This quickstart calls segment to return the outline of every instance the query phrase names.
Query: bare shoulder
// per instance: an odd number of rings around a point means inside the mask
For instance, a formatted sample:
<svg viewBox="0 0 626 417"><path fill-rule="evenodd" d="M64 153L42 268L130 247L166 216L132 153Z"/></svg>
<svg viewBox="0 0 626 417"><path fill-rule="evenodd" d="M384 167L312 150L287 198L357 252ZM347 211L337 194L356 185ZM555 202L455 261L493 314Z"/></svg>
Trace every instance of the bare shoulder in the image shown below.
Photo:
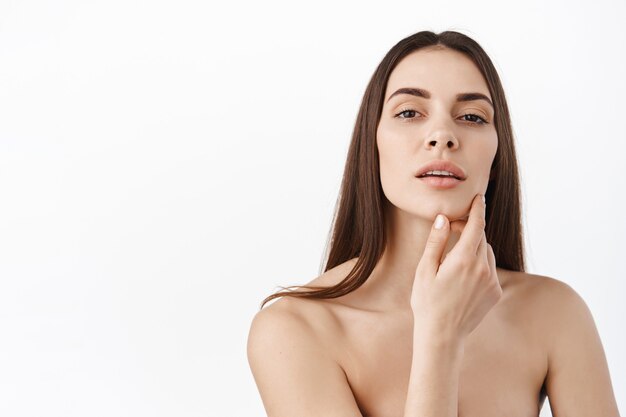
<svg viewBox="0 0 626 417"><path fill-rule="evenodd" d="M268 416L275 417L298 415L307 416L357 417L361 414L344 372L327 343L329 337L323 336L325 322L330 323L330 317L320 304L309 300L283 297L256 314L252 321L248 337L247 350L248 361Z"/></svg>
<svg viewBox="0 0 626 417"><path fill-rule="evenodd" d="M584 303L581 296L567 283L553 277L525 272L513 271L507 271L507 278L506 285L510 287L516 295L519 301L535 310L539 309L540 314L553 313L561 308L564 304L577 304Z"/></svg>
<svg viewBox="0 0 626 417"><path fill-rule="evenodd" d="M572 323L568 317L578 317L582 314L589 314L586 304L578 292L564 281L549 276L517 271L502 270L502 274L506 277L503 281L504 299L503 308L507 308L507 314L514 314L516 325L525 328L529 337L541 342L541 348L546 358L558 340L559 328Z"/></svg>
<svg viewBox="0 0 626 417"><path fill-rule="evenodd" d="M544 344L548 366L545 384L550 403L552 414L579 417L593 415L619 417L604 349L592 313L584 299L572 286L561 280L547 276L516 272L512 280L521 290L519 299L527 303L528 311L532 312L533 324L540 332L540 339Z"/></svg>
<svg viewBox="0 0 626 417"><path fill-rule="evenodd" d="M591 311L580 293L567 283L559 279L548 276L524 273L522 279L526 279L528 296L527 300L540 318L540 322L543 328L548 350L553 354L561 348L563 341L567 340L566 333L571 332L574 327L586 326L588 331L596 331Z"/></svg>
<svg viewBox="0 0 626 417"><path fill-rule="evenodd" d="M315 300L285 296L278 299L268 306L256 313L252 321L250 331L270 330L279 327L285 332L294 332L300 336L315 339L315 343L322 344L328 333L332 331L334 322L334 316L331 311L326 305L324 300Z"/></svg>
<svg viewBox="0 0 626 417"><path fill-rule="evenodd" d="M322 347L331 351L338 336L339 322L337 315L337 299L311 299L288 296L283 296L274 301L256 314L252 321L249 338L258 338L261 334L265 335L276 336L272 329L279 327L286 338L290 336L289 332L294 332L303 337L309 338ZM352 259L327 271L308 282L305 286L324 287L329 287L338 283L354 265L357 259Z"/></svg>
<svg viewBox="0 0 626 417"><path fill-rule="evenodd" d="M256 314L251 325L249 339L255 339L262 334L266 337L298 337L302 340L306 338L318 346L318 350L323 352L338 362L341 355L337 341L341 338L341 326L337 311L338 302L334 299L311 299L288 296L284 296L277 299ZM351 263L347 262L326 272L306 283L307 286L326 287L336 284L345 274ZM280 328L281 335L276 334L275 328Z"/></svg>

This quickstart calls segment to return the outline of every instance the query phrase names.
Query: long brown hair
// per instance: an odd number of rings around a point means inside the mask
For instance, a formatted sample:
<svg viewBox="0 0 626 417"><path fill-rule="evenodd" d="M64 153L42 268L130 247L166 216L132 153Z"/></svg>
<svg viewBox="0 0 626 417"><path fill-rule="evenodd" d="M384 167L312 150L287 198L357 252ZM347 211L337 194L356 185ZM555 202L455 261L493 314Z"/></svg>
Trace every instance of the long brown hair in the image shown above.
<svg viewBox="0 0 626 417"><path fill-rule="evenodd" d="M405 38L392 47L375 70L365 91L357 117L350 144L331 229L330 249L323 272L327 271L353 258L359 257L350 273L339 283L331 287L309 286L294 286L288 287L265 298L260 308L274 298L285 296L322 299L339 297L357 289L367 280L383 253L386 241L384 226L384 195L380 180L378 151L376 144L376 133L382 110L388 79L395 66L408 54L425 47L448 48L464 53L476 64L486 81L495 107L495 126L498 138L498 147L492 166L492 175L485 194L487 205L485 234L494 251L497 266L504 269L525 272L525 266L521 217L521 200L518 168L510 117L504 92L497 72L490 58L478 43L464 34L454 31L445 31L438 34L430 31L421 31ZM309 290L290 290L295 287Z"/></svg>

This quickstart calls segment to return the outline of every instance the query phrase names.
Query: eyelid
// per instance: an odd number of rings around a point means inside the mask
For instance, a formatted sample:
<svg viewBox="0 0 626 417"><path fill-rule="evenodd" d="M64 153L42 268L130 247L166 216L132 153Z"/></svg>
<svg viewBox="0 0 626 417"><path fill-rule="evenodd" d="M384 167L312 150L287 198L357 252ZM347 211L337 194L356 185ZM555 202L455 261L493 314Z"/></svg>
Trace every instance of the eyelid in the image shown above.
<svg viewBox="0 0 626 417"><path fill-rule="evenodd" d="M481 114L472 113L472 111L477 112L478 109L469 109L459 117L462 117L468 115L476 116L482 120L482 122L475 122L467 121L471 124L480 125L484 125L489 124L489 117ZM402 108L394 114L394 118L398 118L401 120L410 120L415 118L413 117L406 118L404 117L399 117L402 113L407 112L412 112L420 114L422 113L418 111L410 108ZM477 113L482 113L481 111Z"/></svg>
<svg viewBox="0 0 626 417"><path fill-rule="evenodd" d="M478 112L481 114L476 114L481 117L485 120L488 120L490 117L490 113L480 108L470 108L465 111L470 112Z"/></svg>
<svg viewBox="0 0 626 417"><path fill-rule="evenodd" d="M474 108L469 108L465 110L468 111L477 111L483 114L478 114L478 117L479 116L485 120L491 119L490 114L492 113L479 107L472 107ZM414 111L419 113L422 114L422 113L410 107L413 105L408 103L400 106L401 110L395 112L395 115L399 115L398 114L403 112L404 111ZM460 103L461 105L465 104L466 105L469 103Z"/></svg>
<svg viewBox="0 0 626 417"><path fill-rule="evenodd" d="M399 116L401 114L405 112L410 111L417 113L422 114L422 113L418 111L411 108L401 108L399 111L395 112L395 116Z"/></svg>

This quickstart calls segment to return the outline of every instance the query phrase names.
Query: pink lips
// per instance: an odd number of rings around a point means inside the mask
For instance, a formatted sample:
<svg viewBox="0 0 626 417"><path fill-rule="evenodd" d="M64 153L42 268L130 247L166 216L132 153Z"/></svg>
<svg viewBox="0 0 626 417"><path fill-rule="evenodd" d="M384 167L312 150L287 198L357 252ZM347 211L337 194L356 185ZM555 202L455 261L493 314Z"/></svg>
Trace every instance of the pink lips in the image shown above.
<svg viewBox="0 0 626 417"><path fill-rule="evenodd" d="M434 188L441 189L449 189L454 187L461 183L462 181L452 177L443 177L429 176L427 177L422 177L417 179Z"/></svg>
<svg viewBox="0 0 626 417"><path fill-rule="evenodd" d="M449 160L443 160L433 160L421 166L419 170L416 172L415 176L418 177L423 174L429 171L434 170L442 170L450 172L463 181L466 177L464 171L458 166L453 162Z"/></svg>
<svg viewBox="0 0 626 417"><path fill-rule="evenodd" d="M453 162L449 160L437 159L439 160L433 160L421 166L415 175L420 180L424 182L425 184L438 189L449 189L454 187L466 179L466 176L463 169L458 166ZM431 176L421 177L424 173L437 170L442 171L447 171L453 174L456 177L449 177Z"/></svg>

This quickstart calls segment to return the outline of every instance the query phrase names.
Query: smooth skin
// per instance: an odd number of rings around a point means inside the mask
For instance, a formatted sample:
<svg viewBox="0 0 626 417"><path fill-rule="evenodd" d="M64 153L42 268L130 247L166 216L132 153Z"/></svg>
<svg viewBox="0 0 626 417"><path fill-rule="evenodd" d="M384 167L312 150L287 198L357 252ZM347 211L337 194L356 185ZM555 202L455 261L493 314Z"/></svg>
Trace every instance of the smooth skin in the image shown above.
<svg viewBox="0 0 626 417"><path fill-rule="evenodd" d="M475 65L463 54L448 50L419 50L405 57L390 74L377 135L382 187L388 202L386 224L389 245L368 280L356 290L335 300L300 300L285 296L257 313L251 323L247 348L248 360L268 417L304 416L353 417L361 416L376 417L388 416L421 417L436 416L527 417L539 399L527 395L543 383L555 417L619 417L603 348L591 314L582 298L568 285L556 279L496 268L492 250L484 238L484 205L479 197L486 191L498 142L493 122L493 110L486 101L456 102L456 93L477 91L491 98L485 81ZM416 169L432 159L448 159L463 167L468 179L451 190L432 190L414 177ZM307 285L333 285L342 280L353 265L356 258L323 273ZM420 87L430 92L429 99L405 94L388 97L400 87ZM509 374L520 367L534 372L511 381ZM445 229L435 230L433 224L437 214L446 215ZM495 378L496 382L480 379L484 374ZM398 376L407 369L408 382ZM504 368L491 364L499 358ZM489 392L480 391L480 386L490 386ZM498 384L500 379L516 386Z"/></svg>
<svg viewBox="0 0 626 417"><path fill-rule="evenodd" d="M411 301L414 318L414 349L407 401L405 407L404 417L456 417L458 413L458 388L465 340L502 296L502 289L498 281L494 253L485 236L485 204L481 194L474 198L466 226L462 224L461 237L442 263L442 258L450 230L447 219L444 215L442 228L432 227L425 249L416 271Z"/></svg>

